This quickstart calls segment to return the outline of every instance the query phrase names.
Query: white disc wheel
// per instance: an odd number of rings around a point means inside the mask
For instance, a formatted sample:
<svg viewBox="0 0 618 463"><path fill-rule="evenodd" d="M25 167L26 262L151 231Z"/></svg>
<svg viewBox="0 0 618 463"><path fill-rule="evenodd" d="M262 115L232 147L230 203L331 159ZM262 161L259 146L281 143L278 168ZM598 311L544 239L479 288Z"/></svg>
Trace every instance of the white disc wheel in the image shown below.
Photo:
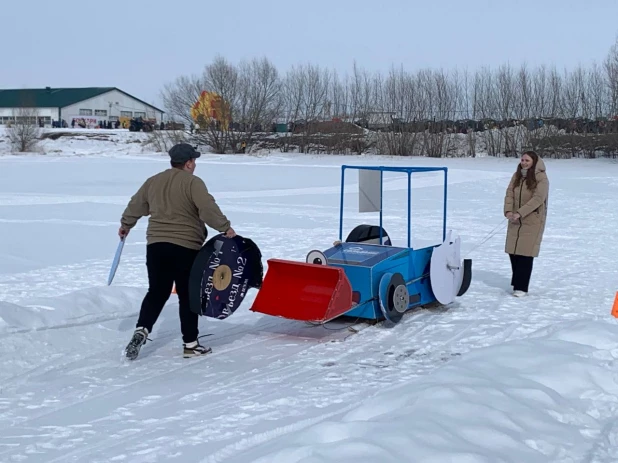
<svg viewBox="0 0 618 463"><path fill-rule="evenodd" d="M430 264L430 281L432 290L437 301L442 304L446 305L453 302L462 284L463 275L464 269L460 254L460 238L458 237L451 241L451 233L450 231L445 241L440 245L434 248L432 254Z"/></svg>

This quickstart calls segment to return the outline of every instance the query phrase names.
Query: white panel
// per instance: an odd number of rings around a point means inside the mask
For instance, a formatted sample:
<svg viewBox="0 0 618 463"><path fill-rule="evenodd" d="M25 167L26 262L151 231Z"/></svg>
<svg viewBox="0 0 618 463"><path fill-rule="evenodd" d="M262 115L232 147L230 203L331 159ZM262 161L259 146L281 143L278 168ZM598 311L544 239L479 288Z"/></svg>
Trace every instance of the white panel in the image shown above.
<svg viewBox="0 0 618 463"><path fill-rule="evenodd" d="M359 172L359 212L380 212L381 196L381 171L360 169Z"/></svg>

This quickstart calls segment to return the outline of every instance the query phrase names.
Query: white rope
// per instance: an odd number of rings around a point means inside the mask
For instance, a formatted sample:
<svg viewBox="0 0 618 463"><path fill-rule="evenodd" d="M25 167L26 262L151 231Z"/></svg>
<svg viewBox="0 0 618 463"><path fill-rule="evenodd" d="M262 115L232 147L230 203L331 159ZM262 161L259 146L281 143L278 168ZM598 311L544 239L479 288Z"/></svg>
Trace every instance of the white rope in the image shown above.
<svg viewBox="0 0 618 463"><path fill-rule="evenodd" d="M464 258L484 244L492 238L498 233L502 231L506 223L508 223L508 219L505 218L484 237L480 242L467 252Z"/></svg>

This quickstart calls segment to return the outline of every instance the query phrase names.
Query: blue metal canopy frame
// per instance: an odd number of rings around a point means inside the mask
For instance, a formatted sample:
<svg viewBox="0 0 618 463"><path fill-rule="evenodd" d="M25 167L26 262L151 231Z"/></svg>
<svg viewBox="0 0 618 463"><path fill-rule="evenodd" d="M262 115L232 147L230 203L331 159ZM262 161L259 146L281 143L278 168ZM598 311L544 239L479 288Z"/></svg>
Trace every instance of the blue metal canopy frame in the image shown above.
<svg viewBox="0 0 618 463"><path fill-rule="evenodd" d="M380 228L380 244L382 244L383 206L383 177L384 172L394 172L407 173L408 177L408 205L407 218L408 222L407 227L407 247L411 248L411 179L412 173L420 173L444 171L444 194L443 217L443 233L442 242L446 239L447 194L447 183L448 167L407 167L385 166L367 166L341 165L341 171L340 215L339 234L339 240L343 241L343 219L344 189L345 173L346 169L365 170L380 171L380 189L381 193L380 198L379 224Z"/></svg>

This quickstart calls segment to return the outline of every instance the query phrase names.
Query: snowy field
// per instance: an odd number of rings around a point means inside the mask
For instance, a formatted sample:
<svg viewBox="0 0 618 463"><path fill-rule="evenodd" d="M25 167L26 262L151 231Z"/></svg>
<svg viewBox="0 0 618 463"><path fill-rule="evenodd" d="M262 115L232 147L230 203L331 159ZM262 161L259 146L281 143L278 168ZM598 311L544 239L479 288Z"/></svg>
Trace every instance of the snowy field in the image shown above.
<svg viewBox="0 0 618 463"><path fill-rule="evenodd" d="M468 293L446 308L411 311L396 327L356 325L357 333L340 323L317 328L248 311L256 292L252 289L240 309L225 321L200 318L202 342L213 347L213 354L197 359L183 359L175 295L171 297L139 359L129 364L120 357L132 333L146 285L144 218L130 235L112 287L105 284L118 239L116 233L125 204L146 177L168 167L166 155L141 153L140 145L127 139L114 144L93 140L45 143L46 155L0 156L0 462L31 462L376 463L617 462L618 456L618 322L609 314L618 285L618 242L613 238L618 220L618 163L604 160L546 161L551 184L548 223L540 257L535 262L529 298L515 299L509 293L510 265L504 250L503 194L517 161L490 159L408 159L270 154L266 156L203 156L197 169L238 233L253 239L263 251L264 264L271 256L303 261L308 250L328 248L338 236L340 164L448 166L449 170L448 226L462 237L462 253L473 259L473 280ZM442 183L439 175L427 174L413 178L413 244L437 243L441 236ZM405 182L389 177L385 197L385 227L397 246L406 244ZM375 222L375 216L355 213L355 175L350 173L344 234L358 223ZM499 233L482 243L496 229Z"/></svg>

